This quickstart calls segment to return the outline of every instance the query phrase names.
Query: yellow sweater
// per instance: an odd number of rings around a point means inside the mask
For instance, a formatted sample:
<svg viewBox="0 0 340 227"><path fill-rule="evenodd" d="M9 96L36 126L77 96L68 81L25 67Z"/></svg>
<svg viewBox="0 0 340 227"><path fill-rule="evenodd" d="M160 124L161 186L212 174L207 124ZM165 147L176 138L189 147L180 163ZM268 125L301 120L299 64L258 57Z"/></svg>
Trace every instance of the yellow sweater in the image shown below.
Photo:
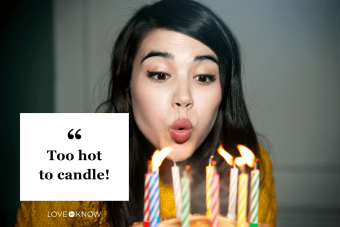
<svg viewBox="0 0 340 227"><path fill-rule="evenodd" d="M102 202L94 201L22 201L17 213L17 221L14 227L28 227L32 226L41 227L77 226L86 227L98 221L98 217L95 213L99 210L99 206L103 205L103 212L99 217L100 226L105 227L109 227L108 223L102 223L107 214L105 206ZM260 158L259 162L261 174L261 180L259 204L259 222L273 226L276 226L276 215L277 209L275 195L274 181L272 171L272 166L268 155L265 149L260 146ZM160 185L160 201L161 207L160 211L161 217L175 216L175 211L174 196L172 188L166 185L161 180ZM70 211L74 211L74 217L69 216ZM88 215L93 217L85 217L84 214ZM93 216L96 215L97 218ZM263 181L264 174L265 176Z"/></svg>

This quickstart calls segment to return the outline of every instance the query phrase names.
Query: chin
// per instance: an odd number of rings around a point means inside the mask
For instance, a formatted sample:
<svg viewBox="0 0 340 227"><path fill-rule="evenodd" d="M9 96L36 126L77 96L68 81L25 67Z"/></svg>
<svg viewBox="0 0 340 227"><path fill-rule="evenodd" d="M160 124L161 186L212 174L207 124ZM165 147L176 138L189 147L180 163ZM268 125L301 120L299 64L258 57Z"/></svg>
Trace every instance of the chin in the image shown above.
<svg viewBox="0 0 340 227"><path fill-rule="evenodd" d="M191 157L195 150L194 151L194 146L193 146L189 144L183 143L185 144L179 144L175 143L175 144L171 146L174 148L173 150L166 158L170 160L174 160L177 162L181 162L186 160Z"/></svg>

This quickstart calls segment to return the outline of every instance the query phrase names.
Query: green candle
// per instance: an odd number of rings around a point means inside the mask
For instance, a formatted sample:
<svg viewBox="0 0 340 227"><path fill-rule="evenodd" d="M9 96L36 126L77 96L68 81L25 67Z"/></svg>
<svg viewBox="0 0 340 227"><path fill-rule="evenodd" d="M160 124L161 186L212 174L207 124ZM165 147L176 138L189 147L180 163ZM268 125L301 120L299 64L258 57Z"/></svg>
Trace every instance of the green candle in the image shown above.
<svg viewBox="0 0 340 227"><path fill-rule="evenodd" d="M258 225L258 218L259 200L259 190L260 176L260 172L257 168L257 163L255 164L255 168L252 172L251 170L251 198L250 207L251 205L250 214L250 227L257 227Z"/></svg>
<svg viewBox="0 0 340 227"><path fill-rule="evenodd" d="M181 182L182 200L182 211L181 226L184 227L188 227L190 226L189 222L190 206L190 180L186 173L188 171L185 171L185 175L181 178Z"/></svg>

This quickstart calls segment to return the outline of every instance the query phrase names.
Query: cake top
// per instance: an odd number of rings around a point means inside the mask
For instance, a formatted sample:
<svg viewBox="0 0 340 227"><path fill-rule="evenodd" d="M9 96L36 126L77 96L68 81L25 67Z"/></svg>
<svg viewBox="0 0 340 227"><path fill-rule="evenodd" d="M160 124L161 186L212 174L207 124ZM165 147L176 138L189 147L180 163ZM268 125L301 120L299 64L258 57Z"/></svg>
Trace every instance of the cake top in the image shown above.
<svg viewBox="0 0 340 227"><path fill-rule="evenodd" d="M189 219L190 223L190 227L210 227L210 218L205 215L197 214L193 214L195 215L190 215ZM162 218L161 223L157 225L159 226L157 227L181 227L181 218L170 217L168 218ZM230 220L225 217L221 215L220 214L219 221L219 226L222 227L235 227L237 226L237 222L233 220ZM133 223L133 227L143 227L143 222Z"/></svg>

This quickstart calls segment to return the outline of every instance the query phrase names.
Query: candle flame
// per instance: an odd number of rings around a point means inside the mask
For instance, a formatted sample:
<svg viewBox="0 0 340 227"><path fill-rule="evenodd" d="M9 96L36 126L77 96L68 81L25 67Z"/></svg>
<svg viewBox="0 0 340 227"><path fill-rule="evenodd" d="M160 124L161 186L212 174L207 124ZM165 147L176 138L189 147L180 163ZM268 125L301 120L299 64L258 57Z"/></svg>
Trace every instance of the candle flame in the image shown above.
<svg viewBox="0 0 340 227"><path fill-rule="evenodd" d="M236 165L241 169L243 168L246 163L245 159L241 157L237 157L235 160Z"/></svg>
<svg viewBox="0 0 340 227"><path fill-rule="evenodd" d="M232 156L226 151L223 148L221 144L218 149L217 148L218 153L222 156L229 165L232 166L234 165L234 161Z"/></svg>
<svg viewBox="0 0 340 227"><path fill-rule="evenodd" d="M239 150L242 157L243 158L245 159L245 163L251 168L253 168L254 167L255 157L251 150L245 146L243 145L237 145L238 150Z"/></svg>
<svg viewBox="0 0 340 227"><path fill-rule="evenodd" d="M216 165L216 161L214 159L211 164L214 166Z"/></svg>
<svg viewBox="0 0 340 227"><path fill-rule="evenodd" d="M190 169L190 165L186 165L185 169L188 170Z"/></svg>
<svg viewBox="0 0 340 227"><path fill-rule="evenodd" d="M153 172L157 170L163 161L167 156L173 149L172 147L166 147L160 151L157 149L154 153L152 157L152 170Z"/></svg>

